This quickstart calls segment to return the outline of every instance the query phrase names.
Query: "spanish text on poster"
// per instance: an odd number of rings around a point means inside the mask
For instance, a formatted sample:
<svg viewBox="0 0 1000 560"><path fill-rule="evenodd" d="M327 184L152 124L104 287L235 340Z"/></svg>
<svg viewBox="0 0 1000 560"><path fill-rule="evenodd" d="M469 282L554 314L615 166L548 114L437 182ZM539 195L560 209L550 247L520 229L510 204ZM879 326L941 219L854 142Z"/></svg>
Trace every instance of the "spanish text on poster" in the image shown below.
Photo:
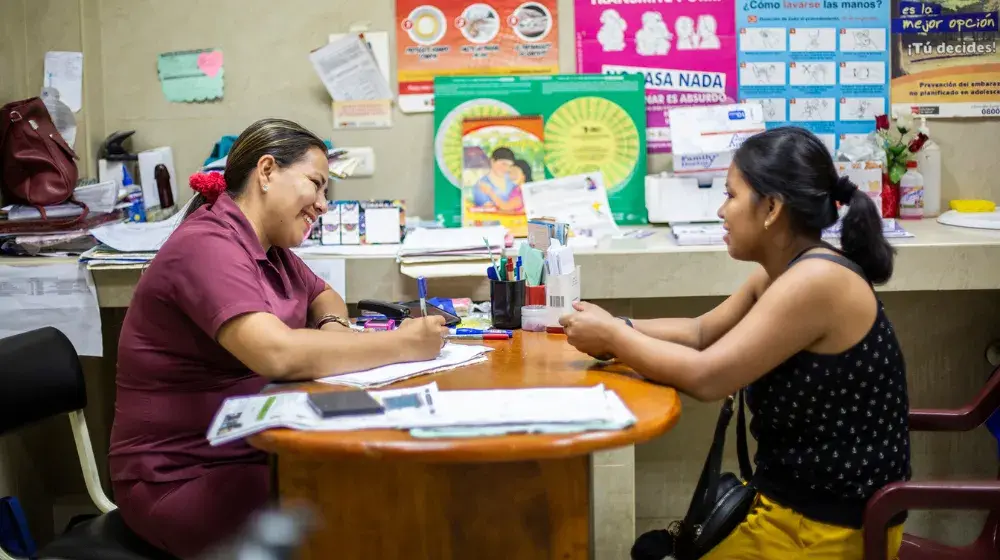
<svg viewBox="0 0 1000 560"><path fill-rule="evenodd" d="M734 0L694 0L690 1L654 0L647 2L626 3L597 0L576 0L575 8L577 61L577 72L585 73L619 74L634 73L644 75L647 106L647 146L649 152L670 152L671 147L668 108L679 106L736 103L736 44L734 14Z"/></svg>
<svg viewBox="0 0 1000 560"><path fill-rule="evenodd" d="M434 108L434 77L468 75L543 75L558 73L558 30L555 0L493 0L488 3L468 3L451 0L438 0L433 5L419 0L396 0L397 34L397 60L399 107L404 113L432 112Z"/></svg>
<svg viewBox="0 0 1000 560"><path fill-rule="evenodd" d="M737 0L738 61L739 95L742 100L754 99L763 106L768 128L793 125L812 130L833 152L846 137L866 135L874 129L874 117L887 111L889 99L889 3L881 0Z"/></svg>
<svg viewBox="0 0 1000 560"><path fill-rule="evenodd" d="M930 117L967 117L1000 116L1000 55L998 51L998 8L1000 4L997 0L942 0L930 1L892 0L892 36L893 54L892 77L892 105L898 111L907 111Z"/></svg>

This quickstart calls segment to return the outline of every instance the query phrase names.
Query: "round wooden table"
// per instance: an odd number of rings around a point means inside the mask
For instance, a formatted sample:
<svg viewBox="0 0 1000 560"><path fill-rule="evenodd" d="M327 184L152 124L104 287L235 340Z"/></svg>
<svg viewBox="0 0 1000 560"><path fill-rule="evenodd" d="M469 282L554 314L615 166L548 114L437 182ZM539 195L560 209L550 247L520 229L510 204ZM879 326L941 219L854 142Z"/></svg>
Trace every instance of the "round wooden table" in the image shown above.
<svg viewBox="0 0 1000 560"><path fill-rule="evenodd" d="M666 432L678 421L681 405L675 390L645 382L620 365L603 365L569 346L562 335L518 332L512 340L485 342L494 348L486 362L400 382L392 388L436 382L441 390L604 385L617 393L638 420L626 430L553 435L516 435L461 439L417 439L400 430L374 430L354 432L310 432L276 429L250 437L251 444L276 456L278 493L282 504L306 503L319 515L319 524L306 543L301 559L456 560L519 560L590 559L591 511L590 456L592 452L646 441ZM342 390L336 386L311 383L295 390Z"/></svg>

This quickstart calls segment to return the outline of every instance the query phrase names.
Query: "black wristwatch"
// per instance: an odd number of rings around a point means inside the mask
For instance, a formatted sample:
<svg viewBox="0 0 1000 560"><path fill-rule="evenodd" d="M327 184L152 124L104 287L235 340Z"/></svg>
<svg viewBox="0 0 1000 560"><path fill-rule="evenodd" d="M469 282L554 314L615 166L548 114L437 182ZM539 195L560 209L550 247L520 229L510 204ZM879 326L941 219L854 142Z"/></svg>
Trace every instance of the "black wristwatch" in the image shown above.
<svg viewBox="0 0 1000 560"><path fill-rule="evenodd" d="M625 322L626 325L630 328L634 328L633 322L630 318L623 316L619 316L616 318L618 318Z"/></svg>

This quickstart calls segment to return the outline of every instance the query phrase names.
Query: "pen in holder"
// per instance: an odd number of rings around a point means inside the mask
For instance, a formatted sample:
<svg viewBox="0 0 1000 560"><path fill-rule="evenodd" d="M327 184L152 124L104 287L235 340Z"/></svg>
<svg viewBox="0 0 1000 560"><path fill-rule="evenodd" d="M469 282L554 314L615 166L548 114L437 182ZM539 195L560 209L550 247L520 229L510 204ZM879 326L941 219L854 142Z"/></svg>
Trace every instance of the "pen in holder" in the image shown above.
<svg viewBox="0 0 1000 560"><path fill-rule="evenodd" d="M521 329L521 309L525 304L525 290L526 284L524 280L509 281L497 280L490 280L490 289L491 316L493 327L499 329Z"/></svg>

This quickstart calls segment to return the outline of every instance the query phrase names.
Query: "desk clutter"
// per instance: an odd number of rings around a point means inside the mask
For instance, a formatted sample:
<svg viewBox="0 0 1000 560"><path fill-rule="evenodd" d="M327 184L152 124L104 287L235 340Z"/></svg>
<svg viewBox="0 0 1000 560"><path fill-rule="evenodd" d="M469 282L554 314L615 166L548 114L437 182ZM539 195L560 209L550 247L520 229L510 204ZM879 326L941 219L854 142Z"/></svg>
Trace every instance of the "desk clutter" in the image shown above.
<svg viewBox="0 0 1000 560"><path fill-rule="evenodd" d="M517 433L572 433L596 430L619 430L631 426L637 420L617 395L600 384L592 387L471 390L441 391L435 382L415 387L366 392L377 405L358 410L343 406L338 410L318 411L311 401L316 393L293 392L227 398L216 414L206 435L212 446L222 445L268 429L281 428L309 431L405 430L415 437L428 438L490 436Z"/></svg>

